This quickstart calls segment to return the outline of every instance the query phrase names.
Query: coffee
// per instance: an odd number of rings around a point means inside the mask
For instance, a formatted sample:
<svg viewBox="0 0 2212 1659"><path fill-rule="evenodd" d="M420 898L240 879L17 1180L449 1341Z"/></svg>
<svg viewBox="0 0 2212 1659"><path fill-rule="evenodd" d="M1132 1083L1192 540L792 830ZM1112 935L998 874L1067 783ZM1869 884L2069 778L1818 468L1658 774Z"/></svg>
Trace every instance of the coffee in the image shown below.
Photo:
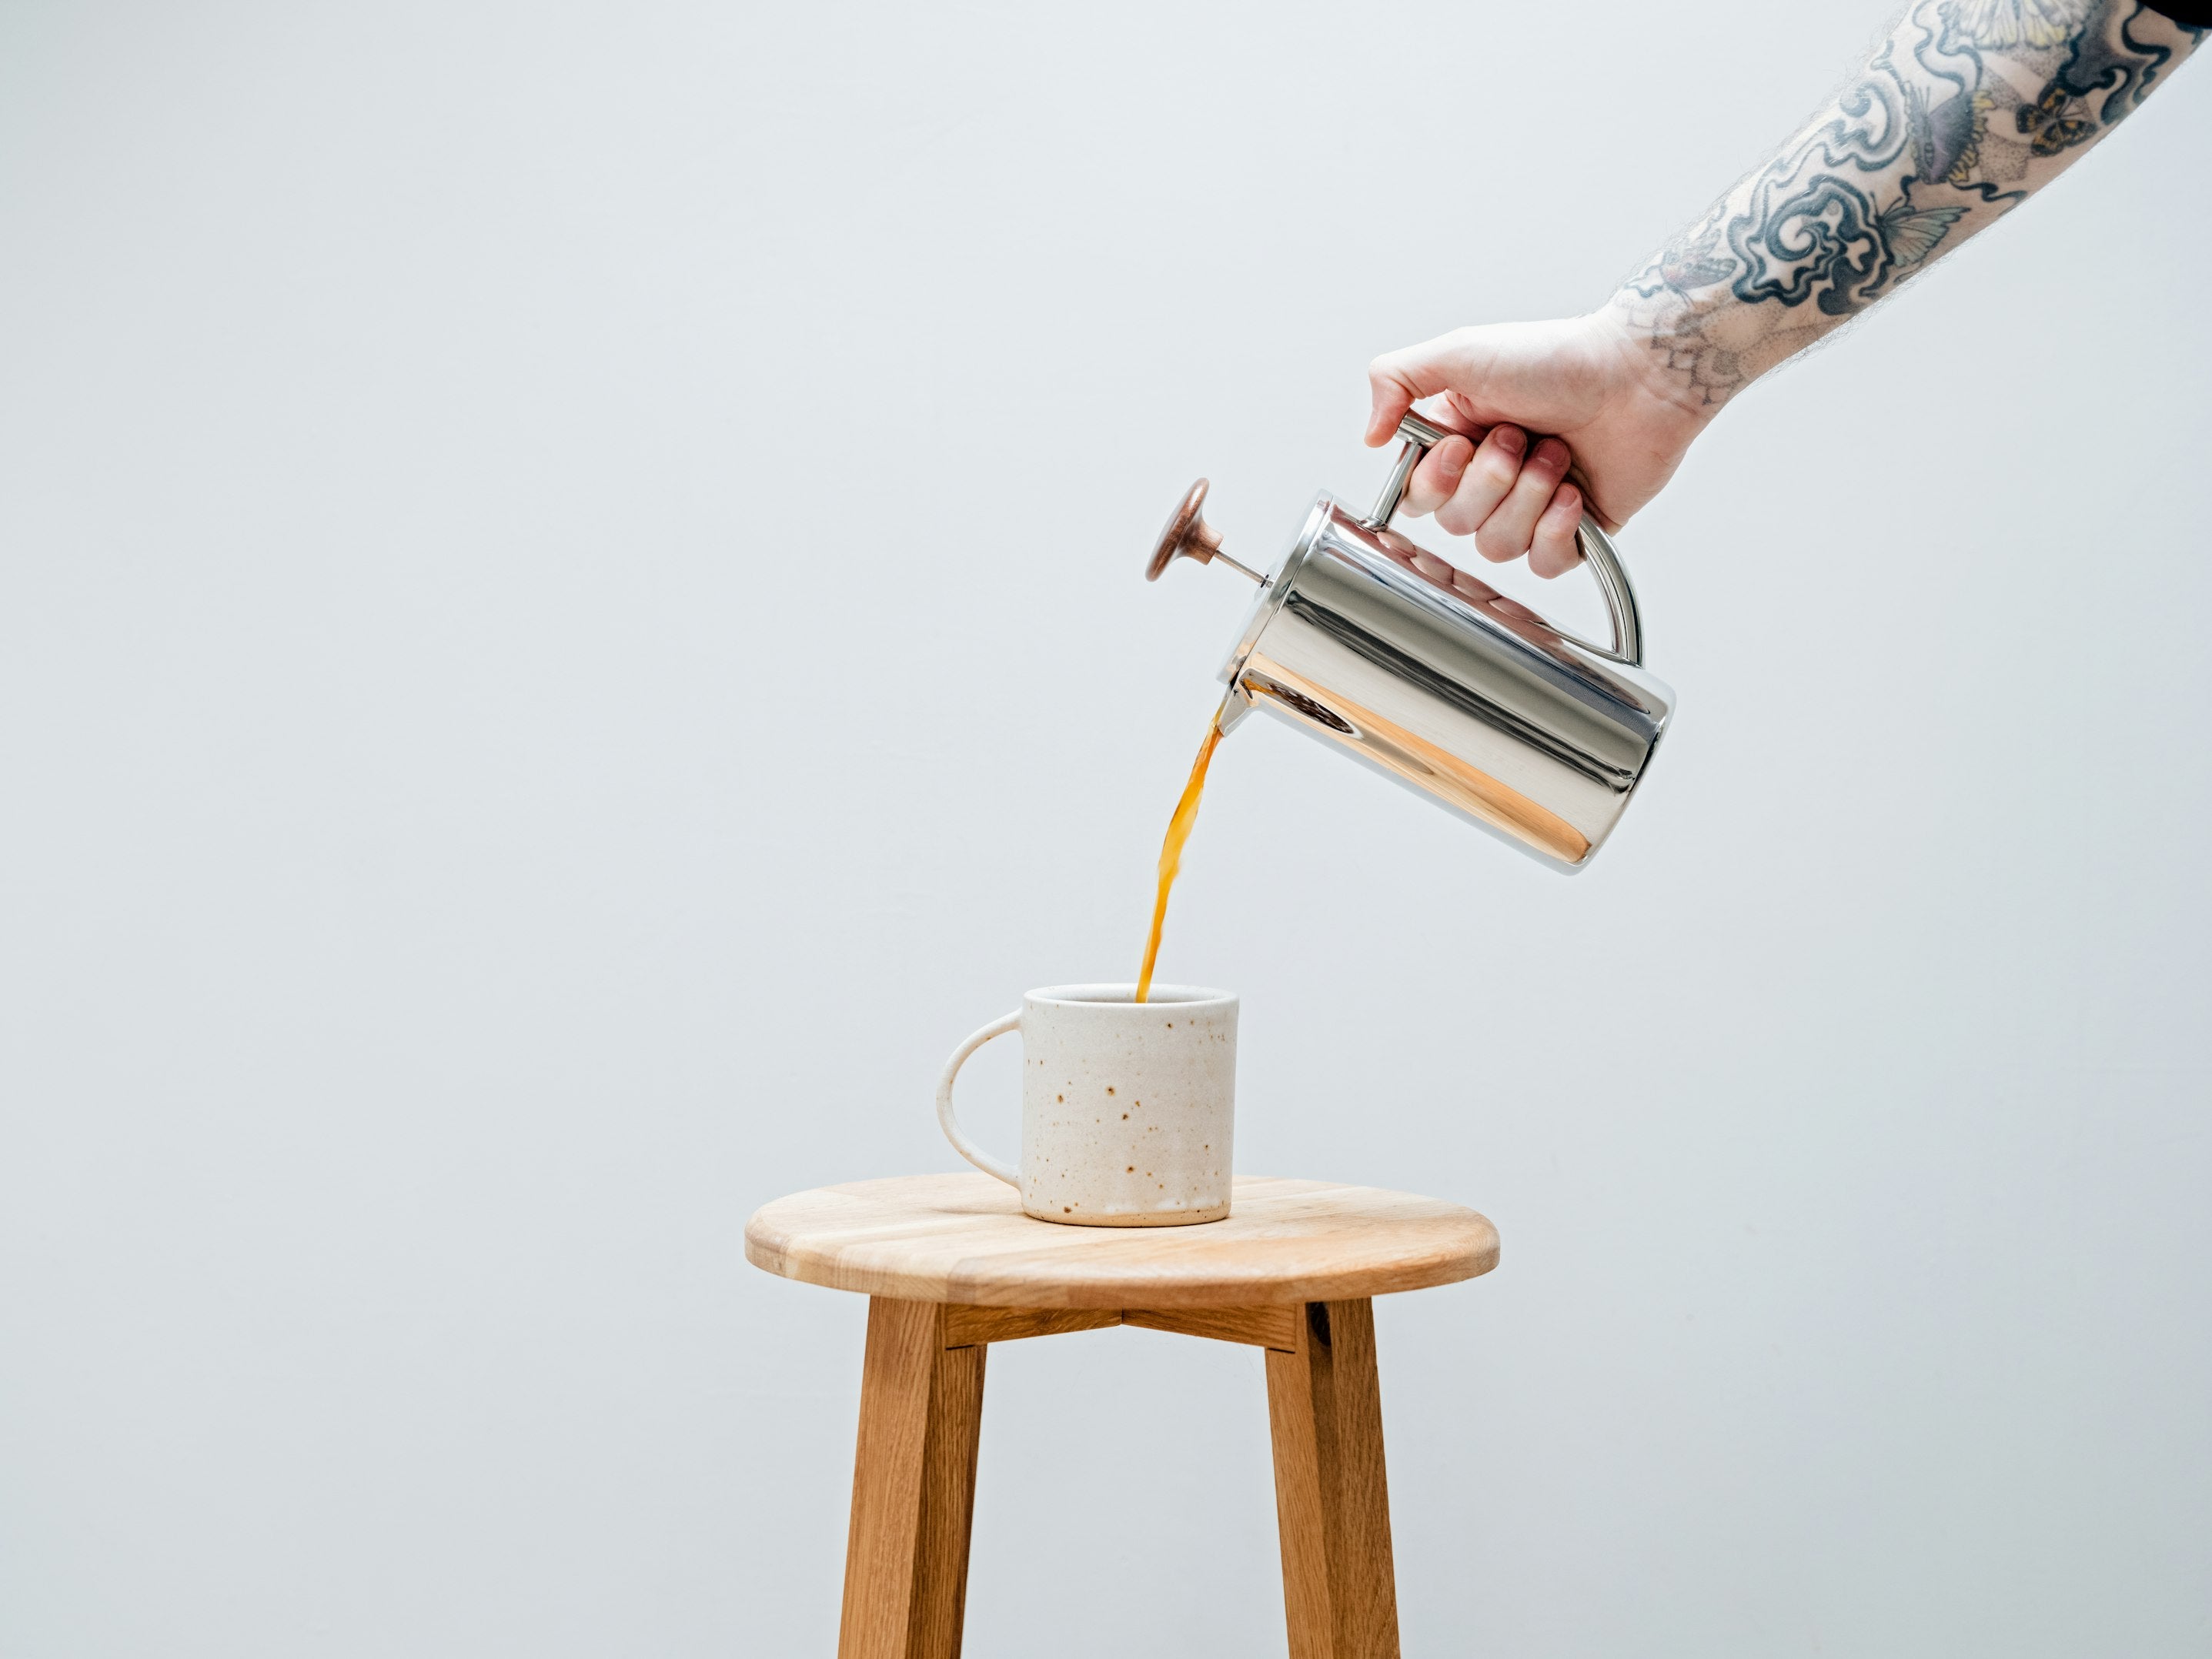
<svg viewBox="0 0 2212 1659"><path fill-rule="evenodd" d="M1224 733L1218 708L1211 720L1187 783L1173 812L1158 860L1156 900L1134 1000L1139 1004L1148 1001L1161 942L1170 891L1179 870L1182 852L1195 821L1213 752Z"/></svg>

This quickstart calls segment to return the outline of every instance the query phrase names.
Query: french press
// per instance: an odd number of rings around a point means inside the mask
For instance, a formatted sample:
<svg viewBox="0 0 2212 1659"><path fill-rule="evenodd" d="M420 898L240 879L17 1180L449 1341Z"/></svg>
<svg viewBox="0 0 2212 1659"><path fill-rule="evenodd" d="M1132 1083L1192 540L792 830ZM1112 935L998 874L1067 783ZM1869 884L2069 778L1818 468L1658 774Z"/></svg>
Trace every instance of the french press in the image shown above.
<svg viewBox="0 0 2212 1659"><path fill-rule="evenodd" d="M1674 692L1642 667L1642 631L1634 593L1607 533L1586 514L1577 530L1580 551L1598 583L1612 622L1610 649L1576 638L1389 528L1413 466L1449 432L1410 412L1400 422L1401 449L1373 511L1362 518L1326 492L1319 495L1274 572L1264 576L1229 556L1200 512L1208 481L1198 480L1168 520L1146 570L1153 580L1178 556L1224 563L1258 584L1259 592L1220 677L1229 688L1221 719L1226 731L1256 707L1348 753L1559 870L1581 870L1611 832L1644 773L1673 711Z"/></svg>

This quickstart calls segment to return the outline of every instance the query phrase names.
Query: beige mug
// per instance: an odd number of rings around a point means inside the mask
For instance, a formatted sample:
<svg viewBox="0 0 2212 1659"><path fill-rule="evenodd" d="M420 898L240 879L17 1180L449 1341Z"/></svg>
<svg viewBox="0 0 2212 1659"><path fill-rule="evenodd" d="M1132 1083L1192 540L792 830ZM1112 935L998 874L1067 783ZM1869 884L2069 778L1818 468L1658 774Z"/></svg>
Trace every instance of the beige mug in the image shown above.
<svg viewBox="0 0 2212 1659"><path fill-rule="evenodd" d="M1136 1003L1133 984L1060 986L1029 992L1019 1008L970 1035L953 1053L937 1086L937 1110L944 1133L963 1158L1019 1190L1026 1214L1052 1222L1109 1226L1177 1225L1224 1219L1230 1212L1238 1000L1229 992L1155 984L1146 1002ZM985 1042L1018 1029L1023 1046L1022 1139L1018 1169L981 1150L963 1133L954 1113L953 1088L962 1065Z"/></svg>

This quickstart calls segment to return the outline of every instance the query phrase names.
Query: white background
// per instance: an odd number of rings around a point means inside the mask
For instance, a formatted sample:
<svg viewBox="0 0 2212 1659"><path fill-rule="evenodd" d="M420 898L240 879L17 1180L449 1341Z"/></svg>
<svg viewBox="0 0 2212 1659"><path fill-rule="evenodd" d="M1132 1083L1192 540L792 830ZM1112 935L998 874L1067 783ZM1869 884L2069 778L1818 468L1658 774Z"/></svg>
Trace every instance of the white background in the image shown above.
<svg viewBox="0 0 2212 1659"><path fill-rule="evenodd" d="M1460 323L1583 308L1819 101L1881 22L1874 3L1202 8L18 4L0 27L0 1652L49 1656L825 1655L833 1650L864 1309L743 1264L748 1212L815 1183L953 1166L927 1104L943 1053L1030 985L1134 973L1158 843L1246 593L1222 570L1138 574L1165 509L1200 471L1232 551L1270 560L1317 487L1364 501L1385 463L1359 446L1368 357ZM1405 1645L1414 1655L2185 1656L2212 1646L2212 1246L2206 875L2212 70L2194 68L2058 186L1833 345L1742 398L1622 539L1679 725L1596 868L1564 880L1284 729L1253 721L1222 750L1170 932L1163 972L1244 995L1240 1166L1448 1194L1498 1222L1497 1273L1379 1307ZM992 1358L970 1600L970 1655L1274 1655L1283 1639L1260 1364L1245 1350L1116 1330L1002 1348ZM1012 1146L1013 1059L986 1054L963 1096L980 1133ZM1529 596L1570 623L1598 615L1581 578Z"/></svg>

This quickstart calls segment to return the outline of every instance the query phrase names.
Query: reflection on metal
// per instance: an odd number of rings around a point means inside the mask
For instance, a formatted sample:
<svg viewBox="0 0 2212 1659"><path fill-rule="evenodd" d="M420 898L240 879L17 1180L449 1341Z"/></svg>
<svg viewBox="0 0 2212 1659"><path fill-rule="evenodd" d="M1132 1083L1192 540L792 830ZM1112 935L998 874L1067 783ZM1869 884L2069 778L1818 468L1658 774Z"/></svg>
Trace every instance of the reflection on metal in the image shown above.
<svg viewBox="0 0 2212 1659"><path fill-rule="evenodd" d="M1221 723L1226 732L1255 707L1349 753L1557 868L1580 870L1605 841L1645 772L1674 706L1672 690L1641 666L1643 631L1633 590L1606 532L1586 515L1577 541L1607 605L1613 635L1610 648L1577 639L1389 527L1415 463L1446 432L1411 413L1400 422L1404 444L1373 512L1363 520L1327 494L1318 496L1283 560L1262 584L1221 677L1230 688ZM1171 514L1147 565L1154 578L1177 557L1228 562L1218 533L1202 520L1203 479Z"/></svg>
<svg viewBox="0 0 2212 1659"><path fill-rule="evenodd" d="M1249 664L1240 683L1242 690L1249 696L1270 699L1299 719L1323 727L1332 733L1357 739L1359 729L1311 694L1267 672L1274 666L1262 660Z"/></svg>
<svg viewBox="0 0 2212 1659"><path fill-rule="evenodd" d="M1368 710L1348 707L1341 713L1327 706L1316 694L1322 688L1302 683L1279 665L1260 659L1249 663L1241 680L1253 696L1355 747L1359 757L1504 835L1569 866L1581 863L1592 849L1590 841L1570 823L1435 744Z"/></svg>

